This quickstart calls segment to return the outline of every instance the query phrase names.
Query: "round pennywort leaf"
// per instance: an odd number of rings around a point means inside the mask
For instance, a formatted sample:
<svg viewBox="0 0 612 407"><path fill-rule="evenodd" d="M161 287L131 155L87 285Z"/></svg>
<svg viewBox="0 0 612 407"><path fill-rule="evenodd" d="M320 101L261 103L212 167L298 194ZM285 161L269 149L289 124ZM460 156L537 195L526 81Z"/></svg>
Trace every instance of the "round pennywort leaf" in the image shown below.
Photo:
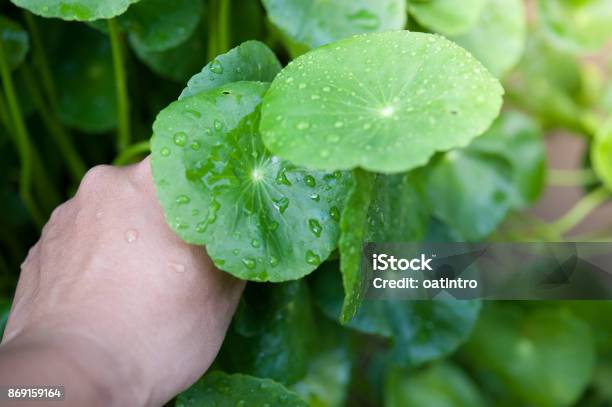
<svg viewBox="0 0 612 407"><path fill-rule="evenodd" d="M11 0L14 4L42 17L54 18L58 18L66 20L89 21L100 19L108 19L124 13L130 5L140 0L106 0L102 1L98 0Z"/></svg>
<svg viewBox="0 0 612 407"><path fill-rule="evenodd" d="M463 49L437 35L397 31L356 36L312 51L294 60L276 77L264 99L261 126L264 143L273 153L298 165L325 170L349 169L356 167L383 173L402 172L425 164L434 153L465 145L487 129L499 112L503 90L499 83L482 65Z"/></svg>
<svg viewBox="0 0 612 407"><path fill-rule="evenodd" d="M321 2L316 0L262 0L271 21L283 31L294 42L313 48L357 34L363 33L401 29L404 27L406 18L405 5L405 0L338 0Z"/></svg>
<svg viewBox="0 0 612 407"><path fill-rule="evenodd" d="M268 85L252 82L236 82L174 102L160 114L155 122L152 142L154 179L158 190L158 195L171 226L187 242L207 245L208 253L218 266L240 278L259 281L282 281L300 278L315 269L337 247L338 233L338 216L350 176L342 172L330 173L305 170L270 154L264 147L258 132L259 120L258 106Z"/></svg>

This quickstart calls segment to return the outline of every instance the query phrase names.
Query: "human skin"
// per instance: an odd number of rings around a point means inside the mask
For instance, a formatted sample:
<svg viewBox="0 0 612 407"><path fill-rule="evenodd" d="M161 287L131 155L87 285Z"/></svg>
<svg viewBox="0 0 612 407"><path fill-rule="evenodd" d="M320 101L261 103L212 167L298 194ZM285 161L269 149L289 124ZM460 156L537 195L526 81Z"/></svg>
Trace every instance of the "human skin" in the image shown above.
<svg viewBox="0 0 612 407"><path fill-rule="evenodd" d="M122 168L106 166L95 167L86 174L75 196L54 211L39 240L31 249L23 265L12 308L0 350L0 385L65 385L65 401L36 402L36 406L160 406L197 380L211 364L219 349L245 284L216 269L202 248L185 244L168 227L156 198L148 159L138 164ZM11 405L2 399L0 405ZM13 402L20 407L28 404Z"/></svg>

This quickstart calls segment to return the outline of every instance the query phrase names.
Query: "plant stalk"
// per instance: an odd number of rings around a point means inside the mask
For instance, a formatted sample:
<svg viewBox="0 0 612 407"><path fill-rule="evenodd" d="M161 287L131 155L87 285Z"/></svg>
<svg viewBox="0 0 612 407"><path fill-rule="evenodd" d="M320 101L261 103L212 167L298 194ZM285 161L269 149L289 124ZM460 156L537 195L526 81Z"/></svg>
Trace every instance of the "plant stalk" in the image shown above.
<svg viewBox="0 0 612 407"><path fill-rule="evenodd" d="M21 166L19 185L19 190L20 196L38 227L42 227L44 223L44 217L34 201L31 191L32 181L32 152L29 135L22 115L7 61L4 48L3 39L0 37L0 74L2 78L2 83L5 90L8 109L11 121L11 129L20 158Z"/></svg>
<svg viewBox="0 0 612 407"><path fill-rule="evenodd" d="M53 115L46 108L45 103L39 91L33 75L29 67L24 66L23 71L23 76L25 84L37 110L54 141L67 164L69 171L74 182L78 183L86 171L86 167L61 123L57 120L57 116Z"/></svg>
<svg viewBox="0 0 612 407"><path fill-rule="evenodd" d="M108 19L108 27L112 52L116 91L117 95L118 119L118 133L117 146L119 153L130 144L131 136L130 124L129 107L125 64L124 57L124 44L117 23L115 19Z"/></svg>
<svg viewBox="0 0 612 407"><path fill-rule="evenodd" d="M125 165L133 162L133 159L141 155L150 153L150 142L147 140L129 146L120 153L111 164L116 165Z"/></svg>
<svg viewBox="0 0 612 407"><path fill-rule="evenodd" d="M582 198L576 205L560 218L551 225L552 229L560 235L566 234L568 232L583 220L586 216L603 203L611 196L609 191L603 187L594 190Z"/></svg>
<svg viewBox="0 0 612 407"><path fill-rule="evenodd" d="M584 169L572 170L550 169L548 172L548 184L552 186L563 187L570 187L583 186L597 181L597 176L591 169L585 168Z"/></svg>

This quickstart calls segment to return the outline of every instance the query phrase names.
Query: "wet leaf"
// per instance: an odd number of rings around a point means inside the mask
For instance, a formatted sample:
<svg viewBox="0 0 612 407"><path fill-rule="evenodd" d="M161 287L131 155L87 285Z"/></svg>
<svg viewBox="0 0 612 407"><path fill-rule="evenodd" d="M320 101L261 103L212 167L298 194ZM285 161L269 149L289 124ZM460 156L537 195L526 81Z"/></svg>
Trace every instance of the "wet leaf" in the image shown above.
<svg viewBox="0 0 612 407"><path fill-rule="evenodd" d="M0 37L9 68L10 70L14 70L24 61L29 49L29 37L27 32L16 22L3 16L0 16Z"/></svg>
<svg viewBox="0 0 612 407"><path fill-rule="evenodd" d="M522 0L485 0L485 5L476 24L472 26L470 30L459 36L450 38L455 42L466 49L489 69L491 73L500 79L508 71L518 63L524 50L526 38L526 23L525 8Z"/></svg>
<svg viewBox="0 0 612 407"><path fill-rule="evenodd" d="M366 286L365 277L361 272L362 246L365 242L368 225L367 220L368 211L373 198L373 191L375 175L361 170L354 170L354 182L349 192L341 215L339 248L341 259L340 265L345 296L340 319L344 323L348 322L356 313L361 303Z"/></svg>
<svg viewBox="0 0 612 407"><path fill-rule="evenodd" d="M281 69L281 65L274 53L264 44L258 41L248 41L219 56L218 56L204 67L202 71L193 76L188 82L186 87L181 94L180 98L182 98L215 88L228 83L240 81L250 81L271 82Z"/></svg>
<svg viewBox="0 0 612 407"><path fill-rule="evenodd" d="M425 232L429 213L423 203L425 196L418 179L419 175L415 173L388 175L376 175L356 169L354 177L356 181L348 195L341 218L341 235L339 244L345 299L341 316L341 322L345 323L355 316L364 292L365 276L361 274L362 246L368 242L414 242L422 238Z"/></svg>
<svg viewBox="0 0 612 407"><path fill-rule="evenodd" d="M299 278L311 272L336 248L339 231L338 219L333 215L341 209L350 175L339 172L333 174L302 169L271 155L264 147L259 136L259 103L268 86L261 83L238 82L177 101L162 111L155 122L152 142L154 179L158 189L158 197L174 230L188 243L207 244L207 251L218 267L243 279L262 281L284 281Z"/></svg>
<svg viewBox="0 0 612 407"><path fill-rule="evenodd" d="M276 77L264 99L261 127L264 143L274 153L298 165L327 170L360 168L385 173L401 172L426 164L434 153L465 145L487 129L499 111L503 89L484 67L463 49L439 36L401 31L358 36L314 50L294 60Z"/></svg>
<svg viewBox="0 0 612 407"><path fill-rule="evenodd" d="M214 371L206 374L187 390L177 396L176 407L205 406L234 406L239 407L272 405L282 407L307 407L307 403L296 394L280 384L268 379L263 379L241 374L230 375L219 371Z"/></svg>
<svg viewBox="0 0 612 407"><path fill-rule="evenodd" d="M176 0L172 1L162 0L142 0L132 6L119 19L120 24L128 33L131 44L142 52L161 52L176 47L189 39L196 29L202 14L202 2L197 0Z"/></svg>
<svg viewBox="0 0 612 407"><path fill-rule="evenodd" d="M284 34L297 43L313 48L357 34L394 30L405 28L405 0L339 0L322 2L314 0L262 0L269 18Z"/></svg>
<svg viewBox="0 0 612 407"><path fill-rule="evenodd" d="M427 1L408 1L409 7L409 11L420 24L442 34L450 36L459 35L467 32L477 21L480 14L483 9L486 0L466 0L459 2L452 0L431 0Z"/></svg>
<svg viewBox="0 0 612 407"><path fill-rule="evenodd" d="M24 8L37 15L50 18L58 18L66 20L90 21L100 19L108 19L124 13L130 5L140 0L106 0L102 1L98 0L10 0L17 6Z"/></svg>

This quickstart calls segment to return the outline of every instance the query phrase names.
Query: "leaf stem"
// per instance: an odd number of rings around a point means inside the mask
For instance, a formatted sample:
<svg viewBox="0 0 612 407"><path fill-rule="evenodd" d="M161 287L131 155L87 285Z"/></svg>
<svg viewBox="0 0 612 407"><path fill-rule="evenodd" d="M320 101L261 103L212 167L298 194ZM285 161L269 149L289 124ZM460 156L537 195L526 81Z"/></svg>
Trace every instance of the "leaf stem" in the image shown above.
<svg viewBox="0 0 612 407"><path fill-rule="evenodd" d="M227 52L230 48L231 44L230 35L229 25L230 11L231 4L230 0L219 0L219 24L218 29L219 33L218 38L218 45L217 54L221 54Z"/></svg>
<svg viewBox="0 0 612 407"><path fill-rule="evenodd" d="M72 178L74 182L79 182L86 170L86 167L65 130L55 115L51 114L46 108L45 103L39 91L33 75L29 67L23 66L23 76L25 84L35 106L50 134L66 162Z"/></svg>
<svg viewBox="0 0 612 407"><path fill-rule="evenodd" d="M150 143L149 140L130 145L126 148L113 160L112 165L125 165L131 163L133 159L141 155L146 154L150 152Z"/></svg>
<svg viewBox="0 0 612 407"><path fill-rule="evenodd" d="M38 227L42 227L44 223L44 217L34 201L31 193L32 177L32 159L30 139L21 111L7 61L4 48L3 39L0 37L0 74L2 79L2 83L6 93L6 97L11 123L11 129L20 159L21 163L21 167L19 185L19 190L20 196Z"/></svg>
<svg viewBox="0 0 612 407"><path fill-rule="evenodd" d="M553 230L560 235L562 235L568 232L578 224L592 211L603 203L611 196L609 191L605 188L602 187L594 190L585 196L570 210L551 225Z"/></svg>
<svg viewBox="0 0 612 407"><path fill-rule="evenodd" d="M131 138L128 94L124 56L124 44L117 23L114 18L107 21L111 45L117 98L118 116L118 134L117 145L118 151L121 151L129 145Z"/></svg>
<svg viewBox="0 0 612 407"><path fill-rule="evenodd" d="M218 54L217 45L218 47L218 18L217 20L218 11L217 10L219 5L217 0L211 0L208 4L208 16L207 20L208 28L207 60L212 61Z"/></svg>
<svg viewBox="0 0 612 407"><path fill-rule="evenodd" d="M597 181L597 177L593 170L586 168L575 170L552 169L548 170L548 184L552 186L565 187L569 187L582 186Z"/></svg>

